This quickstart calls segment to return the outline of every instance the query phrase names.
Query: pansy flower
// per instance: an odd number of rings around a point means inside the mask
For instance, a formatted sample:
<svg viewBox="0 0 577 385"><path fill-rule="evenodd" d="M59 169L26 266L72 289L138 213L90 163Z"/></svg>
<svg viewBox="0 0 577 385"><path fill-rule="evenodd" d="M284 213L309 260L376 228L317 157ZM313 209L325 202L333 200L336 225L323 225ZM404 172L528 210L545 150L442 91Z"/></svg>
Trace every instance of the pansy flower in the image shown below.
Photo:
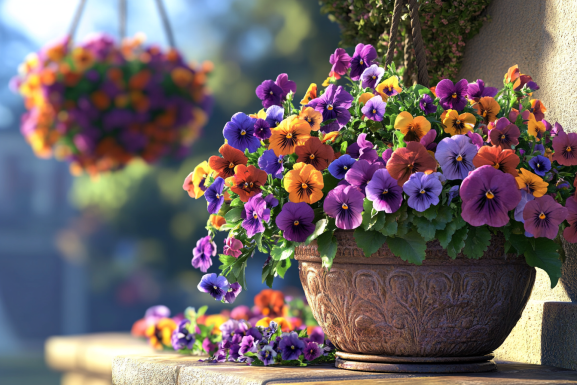
<svg viewBox="0 0 577 385"><path fill-rule="evenodd" d="M374 94L369 92L365 92L359 96L358 103L361 105L365 105L367 101L374 97L375 96Z"/></svg>
<svg viewBox="0 0 577 385"><path fill-rule="evenodd" d="M513 87L516 92L522 89L524 85L530 83L534 83L530 75L521 74L519 70L518 65L513 65L515 66L510 67L505 77L505 81L508 83L514 82Z"/></svg>
<svg viewBox="0 0 577 385"><path fill-rule="evenodd" d="M350 170L345 174L345 180L352 186L356 187L360 190L364 196L365 193L365 188L377 170L385 167L383 163L378 162L370 163L364 159L360 159L354 163Z"/></svg>
<svg viewBox="0 0 577 385"><path fill-rule="evenodd" d="M443 171L443 175L450 180L458 180L463 179L467 176L469 172L475 169L473 162L473 160L477 153L477 147L471 143L470 139L464 135L456 135L451 137L443 139L438 145L436 150L435 157L439 163Z"/></svg>
<svg viewBox="0 0 577 385"><path fill-rule="evenodd" d="M373 63L371 66L364 70L361 76L362 88L369 88L374 89L375 87L380 81L385 72L385 70L377 65Z"/></svg>
<svg viewBox="0 0 577 385"><path fill-rule="evenodd" d="M242 254L241 250L244 246L242 242L239 240L233 237L227 237L225 240L225 245L223 249L223 254L231 256L238 258Z"/></svg>
<svg viewBox="0 0 577 385"><path fill-rule="evenodd" d="M257 356L259 360L263 362L264 366L268 366L269 365L274 364L277 353L273 348L271 345L265 345L258 351Z"/></svg>
<svg viewBox="0 0 577 385"><path fill-rule="evenodd" d="M414 118L408 111L403 111L398 114L395 120L394 128L400 131L404 136L404 141L407 142L413 141L418 142L428 133L431 128L430 122L423 116L418 116Z"/></svg>
<svg viewBox="0 0 577 385"><path fill-rule="evenodd" d="M552 239L556 238L561 224L567 216L567 209L555 201L555 199L548 195L544 195L526 203L523 211L524 227L526 232L528 232L536 238L541 237Z"/></svg>
<svg viewBox="0 0 577 385"><path fill-rule="evenodd" d="M397 76L393 76L380 83L376 88L376 90L381 96L386 98L397 95L403 91L399 85L399 80Z"/></svg>
<svg viewBox="0 0 577 385"><path fill-rule="evenodd" d="M461 111L467 104L467 100L465 96L467 94L468 86L467 80L463 79L455 84L450 79L443 79L436 85L436 94L440 101L441 106L446 110L452 110Z"/></svg>
<svg viewBox="0 0 577 385"><path fill-rule="evenodd" d="M352 158L359 159L362 153L366 153L371 150L373 150L374 145L370 141L366 140L367 133L361 133L357 138L356 143L350 144L347 148L346 153L350 155Z"/></svg>
<svg viewBox="0 0 577 385"><path fill-rule="evenodd" d="M229 186L234 193L238 194L241 201L246 203L249 198L261 191L261 187L267 182L267 173L259 169L252 165L247 166L243 165L237 165L235 168L235 173L233 176L226 179L226 185Z"/></svg>
<svg viewBox="0 0 577 385"><path fill-rule="evenodd" d="M254 130L253 134L256 138L260 140L264 140L269 139L271 135L271 131L269 123L266 120L258 118L260 119L257 119L254 125Z"/></svg>
<svg viewBox="0 0 577 385"><path fill-rule="evenodd" d="M573 166L577 165L577 134L573 133L566 133L562 130L559 134L552 139L552 145L555 152L551 158L558 163L563 166Z"/></svg>
<svg viewBox="0 0 577 385"><path fill-rule="evenodd" d="M541 197L547 193L548 182L546 182L540 177L523 168L520 169L520 174L515 178L519 189L524 189L531 194L537 198Z"/></svg>
<svg viewBox="0 0 577 385"><path fill-rule="evenodd" d="M481 135L471 131L467 133L467 135L473 144L479 149L484 146L484 142L482 137Z"/></svg>
<svg viewBox="0 0 577 385"><path fill-rule="evenodd" d="M253 134L254 132L256 119L252 118L241 112L240 112L233 115L230 122L227 122L223 130L223 135L231 146L243 152L248 149L251 154L256 151L260 146L260 142Z"/></svg>
<svg viewBox="0 0 577 385"><path fill-rule="evenodd" d="M485 87L484 80L479 79L473 83L469 83L467 89L467 95L470 100L477 102L483 97L494 97L498 93L498 89L494 87Z"/></svg>
<svg viewBox="0 0 577 385"><path fill-rule="evenodd" d="M303 202L298 203L288 202L283 205L281 212L276 218L275 222L279 229L283 230L283 237L290 241L299 242L303 242L314 232L315 226L313 222L315 214L312 208L307 204Z"/></svg>
<svg viewBox="0 0 577 385"><path fill-rule="evenodd" d="M237 165L242 164L246 166L248 159L243 152L233 147L228 144L224 144L224 145L220 147L219 152L223 157L213 156L210 158L208 163L211 169L217 173L217 177L220 177L225 179L233 175L234 175L234 169Z"/></svg>
<svg viewBox="0 0 577 385"><path fill-rule="evenodd" d="M225 224L226 224L226 221L224 217L217 215L210 215L209 220L211 225L218 230Z"/></svg>
<svg viewBox="0 0 577 385"><path fill-rule="evenodd" d="M330 55L329 61L332 65L331 72L331 76L342 76L346 74L351 65L351 58L346 51L342 48L337 48L334 53Z"/></svg>
<svg viewBox="0 0 577 385"><path fill-rule="evenodd" d="M266 196L265 195L264 199L268 208L270 209L275 207L278 206L279 202L278 199L275 198L274 195L270 194Z"/></svg>
<svg viewBox="0 0 577 385"><path fill-rule="evenodd" d="M566 219L569 224L569 227L566 227L563 232L563 238L568 242L573 243L577 243L577 200L573 197L569 197L566 201L565 206L567 210L567 215Z"/></svg>
<svg viewBox="0 0 577 385"><path fill-rule="evenodd" d="M501 108L497 101L492 97L483 97L477 102L472 106L477 110L477 114L483 118L483 122L486 124L493 122L497 119L497 115L500 111Z"/></svg>
<svg viewBox="0 0 577 385"><path fill-rule="evenodd" d="M503 150L499 147L482 146L479 150L475 157L473 159L473 164L475 168L478 168L485 165L489 165L505 173L512 174L514 177L518 176L517 168L519 164L520 160L513 149L507 149Z"/></svg>
<svg viewBox="0 0 577 385"><path fill-rule="evenodd" d="M386 107L386 103L382 101L381 95L377 95L369 100L361 110L362 112L368 119L376 121L382 121L385 113Z"/></svg>
<svg viewBox="0 0 577 385"><path fill-rule="evenodd" d="M456 135L464 135L473 129L476 123L476 119L475 116L469 113L458 114L456 110L451 109L446 111L446 114L444 118L442 118L442 124L444 128L444 132L450 134L451 136Z"/></svg>
<svg viewBox="0 0 577 385"><path fill-rule="evenodd" d="M329 145L323 144L318 137L311 137L301 146L296 146L295 152L298 157L296 161L298 163L300 162L311 165L320 171L325 170L334 159L334 149Z"/></svg>
<svg viewBox="0 0 577 385"><path fill-rule="evenodd" d="M542 177L546 175L545 174L551 170L551 161L547 158L546 157L541 155L538 155L534 157L529 161L529 164L535 173L536 174Z"/></svg>
<svg viewBox="0 0 577 385"><path fill-rule="evenodd" d="M350 155L346 154L341 156L330 164L328 168L329 171L332 176L338 179L343 179L348 171L349 171L356 161Z"/></svg>
<svg viewBox="0 0 577 385"><path fill-rule="evenodd" d="M234 303L239 294L242 292L242 286L237 282L230 284L226 294L225 294L224 298L224 302L230 304Z"/></svg>
<svg viewBox="0 0 577 385"><path fill-rule="evenodd" d="M419 108L426 114L431 114L437 112L438 108L434 103L434 101L429 94L424 94L421 98L419 102Z"/></svg>
<svg viewBox="0 0 577 385"><path fill-rule="evenodd" d="M322 198L323 194L322 190L324 186L323 176L321 172L315 169L313 165L302 163L296 163L291 171L286 174L284 178L284 188L289 194L289 200L296 203L303 202L310 204L317 202Z"/></svg>
<svg viewBox="0 0 577 385"><path fill-rule="evenodd" d="M182 319L179 323L177 327L172 334L171 340L172 346L174 350L188 349L192 350L193 346L195 342L195 334L189 331L190 320L186 319Z"/></svg>
<svg viewBox="0 0 577 385"><path fill-rule="evenodd" d="M521 199L521 195L517 187L513 176L502 172L490 166L486 165L480 167L473 171L463 180L460 190L460 196L462 200L462 218L471 225L476 227L481 226L486 224L493 227L501 227L506 225L509 221L509 217L508 212L516 207Z"/></svg>
<svg viewBox="0 0 577 385"><path fill-rule="evenodd" d="M311 100L317 98L317 86L315 83L311 83L308 88L303 98L300 102L301 105L305 105L309 103L310 101Z"/></svg>
<svg viewBox="0 0 577 385"><path fill-rule="evenodd" d="M262 197L262 192L251 197L245 205L241 217L243 219L242 226L247 232L247 237L252 238L255 234L264 232L265 228L264 227L263 222L268 222L270 219L270 209L267 208L266 202Z"/></svg>
<svg viewBox="0 0 577 385"><path fill-rule="evenodd" d="M523 223L525 222L523 218L523 213L526 203L536 198L533 195L529 193L525 190L520 190L521 194L521 199L518 204L514 212L514 219L519 222Z"/></svg>
<svg viewBox="0 0 577 385"><path fill-rule="evenodd" d="M304 107L299 114L299 119L305 121L309 124L312 131L319 131L321 128L320 124L322 123L323 119L322 114L311 107Z"/></svg>
<svg viewBox="0 0 577 385"><path fill-rule="evenodd" d="M408 198L407 202L408 206L419 212L423 212L432 205L437 205L439 202L439 196L442 190L442 185L438 177L432 174L426 174L422 172L418 172L411 175L407 182L403 186L403 191L407 194Z"/></svg>
<svg viewBox="0 0 577 385"><path fill-rule="evenodd" d="M398 185L396 180L390 176L389 172L385 169L377 169L372 178L366 187L366 198L373 202L373 208L377 211L384 211L389 214L397 211L400 207L403 199L402 195L403 189Z"/></svg>
<svg viewBox="0 0 577 385"><path fill-rule="evenodd" d="M193 258L191 262L193 267L199 269L205 273L212 264L212 257L216 256L217 248L215 243L214 243L209 235L208 235L198 240L196 246L193 250Z"/></svg>
<svg viewBox="0 0 577 385"><path fill-rule="evenodd" d="M269 174L278 179L282 179L282 175L284 170L284 156L282 155L276 156L274 150L266 150L258 160L258 164L259 168Z"/></svg>
<svg viewBox="0 0 577 385"><path fill-rule="evenodd" d="M436 130L432 129L434 130L431 130L420 139L420 144L421 144L429 151L434 153L435 152L438 145L435 141L437 134ZM391 149L391 153L392 155L392 151Z"/></svg>
<svg viewBox="0 0 577 385"><path fill-rule="evenodd" d="M530 113L528 118L527 125L527 133L532 136L535 137L537 141L541 141L540 140L542 133L546 131L546 128L543 122L539 121L536 120L534 114Z"/></svg>
<svg viewBox="0 0 577 385"><path fill-rule="evenodd" d="M198 290L202 292L208 293L214 298L219 301L221 301L228 290L230 286L227 280L224 276L217 276L217 274L211 273L212 274L207 274L202 277L200 282L198 285Z"/></svg>
<svg viewBox="0 0 577 385"><path fill-rule="evenodd" d="M312 107L317 111L321 112L323 117L324 122L335 118L341 127L345 125L349 122L351 116L349 110L352 104L353 98L342 86L335 87L335 85L331 84L326 89L323 95L309 102L308 106Z"/></svg>
<svg viewBox="0 0 577 385"><path fill-rule="evenodd" d="M207 209L210 214L217 214L220 210L224 201L224 196L223 192L224 184L224 179L221 177L217 177L210 187L206 190L204 195L208 203L208 207Z"/></svg>
<svg viewBox="0 0 577 385"><path fill-rule="evenodd" d="M189 196L196 199L203 195L207 188L205 185L206 180L212 175L214 171L210 168L208 162L204 161L195 167L195 168L185 179L183 185L183 189L188 192Z"/></svg>
<svg viewBox="0 0 577 385"><path fill-rule="evenodd" d="M306 344L304 350L304 356L305 360L310 361L312 361L323 355L323 349L321 349L318 343L311 341L307 343Z"/></svg>
<svg viewBox="0 0 577 385"><path fill-rule="evenodd" d="M544 113L548 110L546 108L540 100L533 99L530 103L531 103L531 111L534 115L536 120L538 121L542 121L544 117Z"/></svg>
<svg viewBox="0 0 577 385"><path fill-rule="evenodd" d="M436 170L437 164L436 160L428 153L424 146L416 142L408 142L407 147L399 148L394 151L391 157L387 163L386 167L392 177L398 181L399 186L401 186L409 179L410 175L416 172L425 172L429 171L433 172Z"/></svg>
<svg viewBox="0 0 577 385"><path fill-rule="evenodd" d="M374 60L377 58L377 53L374 47L369 44L365 45L360 43L355 47L355 51L351 60L351 69L350 76L352 80L357 81L361 76L365 69L372 65Z"/></svg>
<svg viewBox="0 0 577 385"><path fill-rule="evenodd" d="M301 354L303 354L305 346L305 343L299 338L297 333L295 331L283 334L279 343L278 348L281 354L282 360L286 361L289 360L297 360Z"/></svg>
<svg viewBox="0 0 577 385"><path fill-rule="evenodd" d="M275 105L270 107L266 110L266 122L270 125L268 126L274 128L276 127L283 121L284 115L284 108Z"/></svg>
<svg viewBox="0 0 577 385"><path fill-rule="evenodd" d="M274 81L270 80L265 80L256 89L256 94L259 99L261 99L264 108L268 108L273 105L282 106L282 101L283 89L277 85Z"/></svg>
<svg viewBox="0 0 577 385"><path fill-rule="evenodd" d="M277 78L275 82L277 86L278 86L282 89L281 100L285 100L289 92L296 93L296 83L293 81L288 80L288 76L286 73L282 73L277 76Z"/></svg>
<svg viewBox="0 0 577 385"><path fill-rule="evenodd" d="M364 195L353 186L345 186L341 185L330 191L324 201L323 208L325 213L336 220L336 226L341 229L349 230L354 229L360 226L362 222L362 216Z"/></svg>
<svg viewBox="0 0 577 385"><path fill-rule="evenodd" d="M504 149L510 149L514 144L515 146L519 144L518 139L520 135L520 131L517 125L512 123L506 118L502 117L496 121L495 126L489 133L489 139L491 143L495 146L499 146Z"/></svg>
<svg viewBox="0 0 577 385"><path fill-rule="evenodd" d="M273 149L276 155L288 155L294 153L296 146L305 144L304 143L310 136L311 129L309 124L306 121L300 120L295 114L282 121L280 125L272 130L272 134L269 140L269 150Z"/></svg>

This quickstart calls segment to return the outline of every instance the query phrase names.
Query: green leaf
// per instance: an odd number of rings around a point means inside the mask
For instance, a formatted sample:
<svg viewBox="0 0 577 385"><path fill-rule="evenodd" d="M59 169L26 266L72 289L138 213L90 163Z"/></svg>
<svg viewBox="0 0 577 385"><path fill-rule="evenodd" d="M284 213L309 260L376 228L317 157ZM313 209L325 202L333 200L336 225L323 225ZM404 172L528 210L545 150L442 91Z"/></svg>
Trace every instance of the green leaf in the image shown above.
<svg viewBox="0 0 577 385"><path fill-rule="evenodd" d="M380 247L384 244L388 237L379 232L373 231L366 231L360 227L354 231L354 237L356 241L358 247L362 249L364 253L365 257L369 257L378 251Z"/></svg>
<svg viewBox="0 0 577 385"><path fill-rule="evenodd" d="M457 226L455 222L451 222L446 225L445 229L439 230L436 231L435 238L438 239L442 247L446 249L451 240L453 235L457 229Z"/></svg>
<svg viewBox="0 0 577 385"><path fill-rule="evenodd" d="M376 221L376 217L374 221L373 218L372 214L373 206L373 202L365 198L363 202L363 210L364 210L362 214L362 226L364 230L369 230Z"/></svg>
<svg viewBox="0 0 577 385"><path fill-rule="evenodd" d="M417 232L413 230L402 237L387 237L387 244L393 254L399 257L403 260L420 266L425 258L426 242Z"/></svg>
<svg viewBox="0 0 577 385"><path fill-rule="evenodd" d="M429 220L434 220L437 215L438 206L430 206L429 208L421 213L423 217L424 217Z"/></svg>
<svg viewBox="0 0 577 385"><path fill-rule="evenodd" d="M387 219L387 215L384 211L380 211L376 216L376 221L373 226L372 229L374 231L382 231L385 224ZM395 215L391 214L390 215L394 217L394 216Z"/></svg>
<svg viewBox="0 0 577 385"><path fill-rule="evenodd" d="M294 255L295 250L295 246L294 243L290 242L284 247L282 247L278 245L275 245L271 251L270 255L271 255L273 259L279 261L284 260L290 258Z"/></svg>
<svg viewBox="0 0 577 385"><path fill-rule="evenodd" d="M388 236L392 236L397 234L398 227L397 216L398 215L392 214L386 214L385 217L384 223L382 229L380 230L383 235Z"/></svg>
<svg viewBox="0 0 577 385"><path fill-rule="evenodd" d="M335 188L340 181L334 177L329 173L327 173L323 175L324 186L322 190L325 197L331 190Z"/></svg>
<svg viewBox="0 0 577 385"><path fill-rule="evenodd" d="M219 254L219 259L222 264L226 266L230 266L234 264L237 260L238 259L233 256L226 255L222 254Z"/></svg>
<svg viewBox="0 0 577 385"><path fill-rule="evenodd" d="M327 268L329 271L332 266L333 261L337 251L338 245L336 238L334 236L332 231L328 231L318 236L317 241L318 251L321 257L322 261L322 266Z"/></svg>
<svg viewBox="0 0 577 385"><path fill-rule="evenodd" d="M291 264L291 263L290 259L283 259L277 264L276 268L276 272L280 277L284 279L285 274L288 269L290 268Z"/></svg>
<svg viewBox="0 0 577 385"><path fill-rule="evenodd" d="M254 237L255 242L259 251L266 254L267 252L268 254L268 248L267 250L266 246L263 246L262 241L263 233L256 233Z"/></svg>
<svg viewBox="0 0 577 385"><path fill-rule="evenodd" d="M235 198L230 204L231 207L244 207L244 204L240 198Z"/></svg>
<svg viewBox="0 0 577 385"><path fill-rule="evenodd" d="M340 149L341 154L345 154L346 152L346 148L347 150L348 145L347 141L343 141L341 144Z"/></svg>
<svg viewBox="0 0 577 385"><path fill-rule="evenodd" d="M435 237L436 227L435 223L432 222L424 217L415 217L412 222L416 225L418 233L423 237L425 241L431 240Z"/></svg>
<svg viewBox="0 0 577 385"><path fill-rule="evenodd" d="M558 250L561 246L552 240L545 238L534 238L534 248L528 242L528 247L526 247L524 254L527 264L533 267L538 267L545 271L549 276L551 283L551 289L556 286L561 275L562 264Z"/></svg>
<svg viewBox="0 0 577 385"><path fill-rule="evenodd" d="M461 251L465 245L465 241L468 236L468 227L463 227L456 230L453 235L449 243L446 248L448 255L454 260Z"/></svg>
<svg viewBox="0 0 577 385"><path fill-rule="evenodd" d="M225 218L228 224L229 223L233 223L237 222L241 219L241 215L244 209L240 208L234 208L229 211L225 214Z"/></svg>
<svg viewBox="0 0 577 385"><path fill-rule="evenodd" d="M305 245L309 245L313 240L318 238L325 230L327 226L328 222L329 221L325 218L320 220L316 222L315 229L311 235L306 239L305 244Z"/></svg>
<svg viewBox="0 0 577 385"><path fill-rule="evenodd" d="M451 222L453 218L453 212L450 207L446 206L439 206L438 210L437 215L434 219L438 222L445 223Z"/></svg>
<svg viewBox="0 0 577 385"><path fill-rule="evenodd" d="M474 259L478 259L482 257L485 251L490 244L491 238L491 234L486 225L478 227L470 226L468 234L463 250L463 254L468 258Z"/></svg>
<svg viewBox="0 0 577 385"><path fill-rule="evenodd" d="M262 275L262 283L266 282L268 286L272 288L272 283L274 279L274 273L276 266L278 263L278 261L276 261L271 258L268 262L263 268Z"/></svg>
<svg viewBox="0 0 577 385"><path fill-rule="evenodd" d="M205 306L200 307L197 312L196 315L197 318L200 317L205 314L208 309L208 306L204 305Z"/></svg>
<svg viewBox="0 0 577 385"><path fill-rule="evenodd" d="M530 246L526 236L523 234L511 234L509 238L509 241L511 244L516 250L518 255L524 255L528 245L529 246Z"/></svg>

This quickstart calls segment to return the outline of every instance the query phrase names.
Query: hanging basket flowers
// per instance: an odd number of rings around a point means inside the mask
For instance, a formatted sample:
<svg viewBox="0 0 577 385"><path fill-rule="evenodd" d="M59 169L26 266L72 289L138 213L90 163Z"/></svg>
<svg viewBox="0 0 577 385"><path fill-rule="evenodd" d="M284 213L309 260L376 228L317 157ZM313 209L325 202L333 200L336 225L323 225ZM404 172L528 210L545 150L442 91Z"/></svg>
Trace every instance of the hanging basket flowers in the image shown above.
<svg viewBox="0 0 577 385"><path fill-rule="evenodd" d="M30 55L20 67L19 75L11 82L23 97L28 111L22 118L21 131L37 156L45 158L52 156L70 162L71 172L76 175L85 172L92 175L119 169L134 159L141 159L148 163L153 163L166 156L181 157L185 155L207 121L211 100L205 85L207 76L211 69L210 62L198 67L187 64L176 49L163 50L153 45L146 45L140 36L117 43L108 35L96 34L75 45L68 36Z"/></svg>

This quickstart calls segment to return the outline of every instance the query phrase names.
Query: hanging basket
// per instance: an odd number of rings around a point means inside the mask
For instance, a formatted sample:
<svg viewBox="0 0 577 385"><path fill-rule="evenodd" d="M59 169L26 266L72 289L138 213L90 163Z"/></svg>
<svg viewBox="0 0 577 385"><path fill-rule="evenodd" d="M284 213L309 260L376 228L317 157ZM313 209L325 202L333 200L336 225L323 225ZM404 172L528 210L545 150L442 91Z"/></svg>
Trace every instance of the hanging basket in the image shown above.
<svg viewBox="0 0 577 385"><path fill-rule="evenodd" d="M109 35L95 34L78 44L73 44L72 39L84 2L82 1L70 34L56 43L47 45L37 53L31 54L20 68L20 73L13 81L13 85L24 98L28 112L22 117L21 130L37 156L44 158L53 156L70 162L71 172L76 175L86 172L91 175L122 168L131 160L139 158L150 164L166 156L184 157L207 120L211 102L205 84L212 65L208 62L197 68L186 63L174 45L172 34L166 23L171 48L163 50L156 45L144 45L144 38L140 36L117 43ZM121 23L122 37L125 23ZM164 9L160 7L164 22Z"/></svg>

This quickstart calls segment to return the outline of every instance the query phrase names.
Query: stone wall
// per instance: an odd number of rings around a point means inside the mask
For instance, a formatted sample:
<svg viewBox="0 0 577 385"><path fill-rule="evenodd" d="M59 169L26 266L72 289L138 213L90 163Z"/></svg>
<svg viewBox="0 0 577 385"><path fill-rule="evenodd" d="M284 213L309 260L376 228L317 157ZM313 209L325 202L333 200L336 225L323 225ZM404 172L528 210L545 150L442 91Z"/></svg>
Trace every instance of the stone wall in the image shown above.
<svg viewBox="0 0 577 385"><path fill-rule="evenodd" d="M577 0L494 0L487 11L493 20L483 27L478 35L468 42L459 79L466 78L471 82L481 78L490 86L501 87L504 75L510 66L518 64L521 72L532 76L540 87L533 97L542 100L547 109L546 118L551 123L557 121L568 131L577 133ZM533 294L521 320L503 346L496 351L499 359L556 366L577 369L577 247L569 244L566 248L567 258L560 283L554 290L550 290L550 282L545 272L539 271Z"/></svg>

